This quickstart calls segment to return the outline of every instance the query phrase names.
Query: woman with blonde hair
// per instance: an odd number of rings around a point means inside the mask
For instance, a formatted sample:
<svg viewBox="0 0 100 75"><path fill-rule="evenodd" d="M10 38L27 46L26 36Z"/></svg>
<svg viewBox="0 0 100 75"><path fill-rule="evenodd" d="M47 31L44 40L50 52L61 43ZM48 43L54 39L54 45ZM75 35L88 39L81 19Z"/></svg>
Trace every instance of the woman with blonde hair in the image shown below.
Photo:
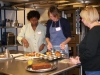
<svg viewBox="0 0 100 75"><path fill-rule="evenodd" d="M84 72L85 70L86 75L100 75L100 23L98 22L99 18L99 15L97 9L93 7L88 7L84 8L81 12L80 15L82 19L81 19L85 26L87 26L89 29L88 33L85 35L84 39L80 42L79 49L79 56L77 56L76 58L72 58L71 56L70 61L74 64L82 63L80 64L82 65Z"/></svg>

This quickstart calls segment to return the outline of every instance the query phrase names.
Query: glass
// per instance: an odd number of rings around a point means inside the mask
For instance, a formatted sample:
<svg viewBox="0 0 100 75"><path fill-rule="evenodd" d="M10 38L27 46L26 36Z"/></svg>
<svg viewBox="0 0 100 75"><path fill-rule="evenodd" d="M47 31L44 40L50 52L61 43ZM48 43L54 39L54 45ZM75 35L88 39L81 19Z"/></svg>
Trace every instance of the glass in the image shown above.
<svg viewBox="0 0 100 75"><path fill-rule="evenodd" d="M31 59L30 59L26 62L28 62L28 65L32 65L33 64L33 60Z"/></svg>
<svg viewBox="0 0 100 75"><path fill-rule="evenodd" d="M6 58L10 58L10 53L8 49L6 49L4 53L4 55Z"/></svg>

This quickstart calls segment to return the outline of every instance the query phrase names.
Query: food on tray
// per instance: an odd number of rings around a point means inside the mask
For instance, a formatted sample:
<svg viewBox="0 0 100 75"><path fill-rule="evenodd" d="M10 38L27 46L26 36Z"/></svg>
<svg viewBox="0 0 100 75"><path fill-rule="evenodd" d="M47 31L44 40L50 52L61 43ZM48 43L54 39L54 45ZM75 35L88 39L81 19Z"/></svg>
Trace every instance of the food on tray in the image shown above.
<svg viewBox="0 0 100 75"><path fill-rule="evenodd" d="M33 70L46 69L51 68L52 67L50 63L43 62L41 63L33 64L32 67Z"/></svg>
<svg viewBox="0 0 100 75"><path fill-rule="evenodd" d="M43 58L44 54L35 52L30 52L32 53L27 53L23 56L28 57L38 57L42 56Z"/></svg>
<svg viewBox="0 0 100 75"><path fill-rule="evenodd" d="M44 59L47 59L48 58L47 55L44 55Z"/></svg>
<svg viewBox="0 0 100 75"><path fill-rule="evenodd" d="M35 52L31 52L33 53L26 53L25 56L35 56Z"/></svg>
<svg viewBox="0 0 100 75"><path fill-rule="evenodd" d="M5 58L5 55L0 55L0 58Z"/></svg>
<svg viewBox="0 0 100 75"><path fill-rule="evenodd" d="M61 57L61 53L58 51L56 51L55 54L57 57Z"/></svg>
<svg viewBox="0 0 100 75"><path fill-rule="evenodd" d="M49 51L47 52L46 53L47 56L51 56L52 54L53 53Z"/></svg>
<svg viewBox="0 0 100 75"><path fill-rule="evenodd" d="M39 57L40 57L41 54L40 53L36 53L36 56Z"/></svg>

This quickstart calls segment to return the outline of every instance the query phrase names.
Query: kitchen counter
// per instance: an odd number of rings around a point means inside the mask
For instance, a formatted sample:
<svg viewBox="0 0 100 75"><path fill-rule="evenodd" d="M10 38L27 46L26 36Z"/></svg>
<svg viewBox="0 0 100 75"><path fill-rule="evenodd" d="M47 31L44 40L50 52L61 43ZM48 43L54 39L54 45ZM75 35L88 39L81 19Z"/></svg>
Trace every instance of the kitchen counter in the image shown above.
<svg viewBox="0 0 100 75"><path fill-rule="evenodd" d="M73 65L68 63L64 63L57 61L53 61L49 63L52 63L57 65L57 68L54 70L47 72L42 73L38 73L30 72L26 71L26 68L28 64L27 65L27 61L16 60L14 59L11 59L7 60L0 60L0 72L2 72L6 73L10 75L55 75L68 70L76 67L80 65ZM34 59L33 63L35 61L40 61L40 59ZM44 61L43 59L42 61Z"/></svg>

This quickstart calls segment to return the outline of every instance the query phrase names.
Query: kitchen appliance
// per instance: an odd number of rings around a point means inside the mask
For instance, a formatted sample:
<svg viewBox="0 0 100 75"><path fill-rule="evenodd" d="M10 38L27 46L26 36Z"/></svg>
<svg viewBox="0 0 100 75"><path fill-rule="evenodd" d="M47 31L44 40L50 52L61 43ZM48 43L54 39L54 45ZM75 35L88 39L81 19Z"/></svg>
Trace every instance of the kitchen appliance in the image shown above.
<svg viewBox="0 0 100 75"><path fill-rule="evenodd" d="M2 45L14 45L15 43L15 37L14 33L10 32L3 32L2 37Z"/></svg>

